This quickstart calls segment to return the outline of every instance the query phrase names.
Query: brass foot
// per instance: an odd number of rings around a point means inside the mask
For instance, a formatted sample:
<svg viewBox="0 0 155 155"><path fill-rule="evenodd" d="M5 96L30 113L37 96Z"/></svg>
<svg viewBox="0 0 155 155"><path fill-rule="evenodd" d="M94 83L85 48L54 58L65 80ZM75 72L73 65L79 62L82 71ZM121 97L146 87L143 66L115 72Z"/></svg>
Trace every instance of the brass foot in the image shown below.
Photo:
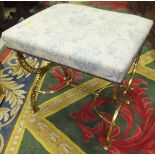
<svg viewBox="0 0 155 155"><path fill-rule="evenodd" d="M103 147L104 149L104 150L108 151L110 149L111 145L112 144L108 141L106 141Z"/></svg>

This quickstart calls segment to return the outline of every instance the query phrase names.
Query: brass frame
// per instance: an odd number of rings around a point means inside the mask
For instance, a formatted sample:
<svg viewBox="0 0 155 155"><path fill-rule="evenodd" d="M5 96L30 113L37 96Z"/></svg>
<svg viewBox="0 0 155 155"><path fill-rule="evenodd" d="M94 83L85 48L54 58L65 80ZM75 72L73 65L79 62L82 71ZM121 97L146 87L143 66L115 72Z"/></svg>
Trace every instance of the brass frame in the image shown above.
<svg viewBox="0 0 155 155"><path fill-rule="evenodd" d="M25 70L31 73L32 73L36 74L37 78L37 80L33 88L31 96L31 112L34 113L38 111L39 109L35 102L38 91L38 87L39 83L43 77L46 72L52 67L55 65L51 62L45 66L43 67L35 68L29 65L26 61L24 57L23 53L18 51L17 53L16 51L17 57L19 62Z"/></svg>
<svg viewBox="0 0 155 155"><path fill-rule="evenodd" d="M136 58L133 64L133 70L130 77L128 84L126 88L123 92L123 95L121 96L113 96L113 98L116 102L116 106L117 106L112 118L112 120L110 121L104 118L100 113L97 108L95 103L97 99L97 98L103 89L104 90L106 88L110 87L113 85L109 85L101 89L95 94L94 101L94 105L96 112L101 119L110 124L110 125L107 135L106 140L103 146L104 150L109 150L109 149L111 145L111 138L112 132L114 128L116 125L116 120L118 116L121 109L122 104L124 101L125 95L130 91L128 90L133 90L133 88L131 88L131 86L133 79L134 75L136 72L137 67L140 55L140 53L139 53ZM117 84L117 89L118 91L120 86L121 88L121 84ZM130 104L130 103L129 99L126 99L126 104Z"/></svg>
<svg viewBox="0 0 155 155"><path fill-rule="evenodd" d="M73 73L69 72L69 68L71 70L70 68L62 65L59 65L62 67L65 77L64 79L68 81L66 85L67 86L69 85L80 90L94 95L94 107L97 114L100 118L110 125L107 135L106 140L103 147L105 150L109 150L109 149L111 145L111 138L112 132L114 128L116 125L116 120L119 114L122 104L124 101L125 95L129 92L127 91L132 90L131 85L133 79L134 73L135 75L136 70L140 55L140 53L139 53L136 58L133 64L133 70L127 86L125 90L123 91L123 95L121 96L114 96L113 94L113 98L116 103L116 109L114 113L111 121L108 120L102 116L97 108L95 102L96 104L97 97L99 97L100 93L106 88L114 86L114 83L108 85L95 92L93 92L87 89L83 88L79 86L78 87L72 83L73 77L74 77ZM37 93L41 93L45 94L50 93L55 93L52 91L47 92L43 91L38 91L38 87L39 83L44 75L49 69L51 67L56 66L51 62L49 62L49 64L47 66L38 68L34 68L29 65L26 61L24 57L22 52L17 52L17 56L20 64L29 72L31 73L35 73L38 77L33 89L31 96L31 106L32 108L31 112L34 113L39 110L39 109L36 104L36 101L35 103ZM117 84L117 88L118 90L121 86L121 84ZM127 98L125 103L130 104L130 102Z"/></svg>

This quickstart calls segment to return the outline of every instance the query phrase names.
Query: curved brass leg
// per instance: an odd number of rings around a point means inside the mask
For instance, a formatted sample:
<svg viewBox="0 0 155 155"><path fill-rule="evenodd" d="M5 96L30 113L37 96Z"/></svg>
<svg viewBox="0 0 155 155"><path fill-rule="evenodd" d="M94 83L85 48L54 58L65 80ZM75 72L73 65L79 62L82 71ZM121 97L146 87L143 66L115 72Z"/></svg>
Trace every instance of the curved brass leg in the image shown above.
<svg viewBox="0 0 155 155"><path fill-rule="evenodd" d="M130 78L127 86L125 91L123 93L123 98L127 93L128 91L134 89L132 88L131 87L131 83L132 85L133 78L136 72L137 67L140 56L140 52L139 54L136 58L133 65L133 70L132 70ZM130 101L127 97L126 101L126 105L127 103L129 106L130 102Z"/></svg>
<svg viewBox="0 0 155 155"><path fill-rule="evenodd" d="M110 124L111 124L111 121L108 120L102 116L97 108L96 103L97 97L99 97L99 96L102 91L103 90L107 88L114 86L110 84L111 85L108 85L104 87L95 93L94 92L95 97L94 98L94 103L93 101L95 111L100 118Z"/></svg>
<svg viewBox="0 0 155 155"><path fill-rule="evenodd" d="M37 80L33 88L31 96L31 113L34 113L38 111L39 109L37 105L36 104L36 100L38 88L39 84L41 80L44 75L45 74L36 74L37 77L38 75Z"/></svg>
<svg viewBox="0 0 155 155"><path fill-rule="evenodd" d="M41 67L35 68L29 65L25 59L25 58L23 54L24 53L17 51L19 52L16 52L19 63L23 66L22 67L30 73L35 73L39 74L43 72L45 69L46 71L46 66L43 67ZM54 65L51 61L47 66L49 66L53 67Z"/></svg>
<svg viewBox="0 0 155 155"><path fill-rule="evenodd" d="M61 66L63 70L64 74L65 75L64 80L68 80L70 77L69 73L68 72L68 68L65 66Z"/></svg>
<svg viewBox="0 0 155 155"><path fill-rule="evenodd" d="M42 78L48 70L52 67L52 63L48 64L47 66L40 68L40 72L39 70L38 74L36 74L37 77L38 75L37 80L33 88L31 96L31 105L32 109L31 112L34 113L38 111L39 109L36 105L36 98L38 90L38 87L40 82Z"/></svg>
<svg viewBox="0 0 155 155"><path fill-rule="evenodd" d="M120 111L121 105L121 103L119 106L118 104L119 98L117 93L116 97L115 95L114 98L117 103L116 105L118 105L117 107L115 111L111 121L109 120L108 120L102 116L97 108L95 103L96 103L97 98L100 94L98 93L102 93L100 92L106 88L114 86L112 85L113 84L109 85L101 89L96 93L98 94L95 94L94 103L93 101L94 105L94 108L96 112L99 117L110 125L107 135L106 140L103 146L103 147L106 151L109 150L109 149L111 145L111 137L113 130L116 125L116 120ZM117 86L117 89L119 89L119 86Z"/></svg>
<svg viewBox="0 0 155 155"><path fill-rule="evenodd" d="M37 80L34 87L33 88L31 96L31 113L34 113L38 111L39 109L37 105L36 104L36 99L38 87L39 83L43 76L44 75L38 74L36 74L37 77L38 75Z"/></svg>
<svg viewBox="0 0 155 155"><path fill-rule="evenodd" d="M121 105L119 105L116 109L111 122L109 130L107 135L106 140L103 147L105 150L109 150L109 149L111 146L111 137L113 130L116 125L116 120L120 111L121 107Z"/></svg>
<svg viewBox="0 0 155 155"><path fill-rule="evenodd" d="M120 89L119 84L115 84L113 88L113 96L112 100L113 98L113 102L116 106L118 104L119 98L119 94L118 96L119 92L119 87Z"/></svg>
<svg viewBox="0 0 155 155"><path fill-rule="evenodd" d="M17 52L17 56L20 64L21 64L24 69L31 73L35 73L36 75L37 76L38 76L37 80L33 88L31 96L31 112L34 113L40 109L36 106L36 98L38 90L38 87L39 83L44 75L50 68L54 66L53 63L50 62L50 63L43 67L38 68L34 68L27 63L24 57L22 52Z"/></svg>
<svg viewBox="0 0 155 155"><path fill-rule="evenodd" d="M73 69L69 68L70 67L63 66L61 65L62 68L65 76L64 79L64 80L68 81L67 82L66 86L70 86L69 85L76 87L76 86L72 84L72 82L74 78L74 76Z"/></svg>
<svg viewBox="0 0 155 155"><path fill-rule="evenodd" d="M136 59L135 59L132 73L127 86L122 95L121 97L119 94L119 87L121 87L121 85L117 85L117 89L116 87L118 93L116 94L118 95L113 94L113 100L117 101L116 102L117 107L115 111L111 121L108 120L103 117L98 110L95 104L96 100L99 95L100 92L104 89L106 88L104 88L100 89L95 95L94 104L95 110L99 117L106 122L110 124L110 125L107 135L105 142L103 147L106 151L109 150L109 149L111 145L111 137L113 130L116 125L116 120L119 114L122 104L123 102L124 104L124 100L125 96L128 92L128 91L132 89L131 86L135 72L136 72L137 65L139 60L140 54L139 54ZM130 103L129 99L127 99L126 102L128 104Z"/></svg>

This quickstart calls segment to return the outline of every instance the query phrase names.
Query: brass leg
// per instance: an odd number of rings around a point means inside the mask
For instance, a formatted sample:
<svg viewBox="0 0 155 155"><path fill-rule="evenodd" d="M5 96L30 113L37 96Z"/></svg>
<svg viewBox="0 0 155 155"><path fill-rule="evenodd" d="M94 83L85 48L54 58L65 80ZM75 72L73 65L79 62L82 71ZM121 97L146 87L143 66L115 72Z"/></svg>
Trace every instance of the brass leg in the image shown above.
<svg viewBox="0 0 155 155"><path fill-rule="evenodd" d="M74 76L73 69L71 69L65 66L61 66L63 70L64 74L65 75L64 80L68 81L66 85L66 86L71 85L72 85L72 80L73 82Z"/></svg>
<svg viewBox="0 0 155 155"><path fill-rule="evenodd" d="M61 66L63 70L64 74L65 75L64 80L68 80L70 75L69 76L68 69L68 68L64 66Z"/></svg>
<svg viewBox="0 0 155 155"><path fill-rule="evenodd" d="M44 75L42 74L36 74L37 78L37 80L34 87L33 88L31 96L31 113L34 113L38 111L39 109L37 105L36 104L36 98L39 84L41 80Z"/></svg>
<svg viewBox="0 0 155 155"><path fill-rule="evenodd" d="M109 149L111 145L111 138L112 132L115 126L116 122L116 120L120 111L123 101L123 100L125 96L128 92L128 91L132 89L131 86L135 72L136 72L137 67L140 55L140 53L135 60L134 63L133 70L131 74L131 76L129 80L128 84L124 92L123 91L123 95L121 97L117 95L116 100L117 105L118 105L113 116L112 121L110 125L110 126L106 139L104 146L103 146L105 150L109 150ZM127 104L130 104L130 102L128 98L126 101ZM117 86L117 91L119 88L119 86Z"/></svg>
<svg viewBox="0 0 155 155"><path fill-rule="evenodd" d="M113 96L112 100L113 98L113 102L116 106L118 103L119 97L118 93L119 95L119 87L120 89L119 84L115 84L113 88Z"/></svg>
<svg viewBox="0 0 155 155"><path fill-rule="evenodd" d="M20 64L24 69L30 73L39 73L41 68L35 68L29 65L25 59L24 55L22 54L24 53L17 51L19 52L16 52L17 57Z"/></svg>
<svg viewBox="0 0 155 155"><path fill-rule="evenodd" d="M117 108L116 109L113 116L111 121L108 120L101 115L97 108L95 102L96 104L96 100L99 95L103 89L104 89L111 86L111 85L108 86L99 90L100 91L96 92L94 100L94 107L96 112L100 118L109 124L110 124L110 125L107 135L105 142L103 146L103 147L106 151L109 150L109 149L111 145L111 137L113 130L116 125L116 120L119 114L122 104L123 102L124 104L124 99L126 96L126 94L130 91L128 90L132 90L131 86L134 75L136 71L137 66L140 55L141 54L139 54L136 59L135 59L132 73L127 86L123 92L123 93L121 96L119 93L119 87L120 89L121 85L116 84L117 94L114 94L113 92L113 100L116 101ZM126 103L129 104L129 99L126 99ZM114 92L116 91L115 89Z"/></svg>
<svg viewBox="0 0 155 155"><path fill-rule="evenodd" d="M116 125L116 120L120 111L122 105L119 105L116 109L111 122L110 127L108 131L108 133L106 139L106 140L103 147L106 151L109 150L110 146L111 148L111 137L113 130Z"/></svg>
<svg viewBox="0 0 155 155"><path fill-rule="evenodd" d="M111 84L109 85L108 85L104 87L95 93L93 94L95 95L93 105L94 103L94 108L96 113L101 119L110 124L111 124L111 121L108 120L102 116L97 108L96 103L97 97L99 97L99 96L103 89L104 91L104 89L114 86Z"/></svg>
<svg viewBox="0 0 155 155"><path fill-rule="evenodd" d="M94 108L98 116L103 120L110 125L107 135L106 140L103 146L103 147L106 151L109 150L109 149L111 145L111 137L113 130L116 125L116 120L120 111L121 107L121 103L119 106L118 103L119 101L118 92L117 95L114 95L114 100L116 101L116 105L118 105L114 113L113 117L111 121L109 120L108 120L102 116L97 108L95 102L96 104L97 96L98 98L102 90L104 90L106 88L114 86L112 85L113 84L109 85L99 90L95 95L94 102L93 101L94 105ZM118 90L119 88L118 84L116 88Z"/></svg>
<svg viewBox="0 0 155 155"><path fill-rule="evenodd" d="M131 86L133 79L134 75L135 75L138 63L140 55L140 53L136 58L133 65L133 70L130 77L128 84L125 91L123 93L123 98L127 93L127 92L133 89ZM130 101L127 97L126 101L126 105L127 103L129 106L130 102Z"/></svg>
<svg viewBox="0 0 155 155"><path fill-rule="evenodd" d="M21 64L24 69L31 73L35 73L36 75L37 76L38 76L37 80L33 88L31 96L31 112L34 113L40 109L36 106L36 98L38 90L38 87L39 83L44 75L50 68L54 66L53 63L50 62L50 63L43 67L38 68L34 68L29 65L26 61L23 55L23 53L19 52L17 52L17 56L20 64Z"/></svg>

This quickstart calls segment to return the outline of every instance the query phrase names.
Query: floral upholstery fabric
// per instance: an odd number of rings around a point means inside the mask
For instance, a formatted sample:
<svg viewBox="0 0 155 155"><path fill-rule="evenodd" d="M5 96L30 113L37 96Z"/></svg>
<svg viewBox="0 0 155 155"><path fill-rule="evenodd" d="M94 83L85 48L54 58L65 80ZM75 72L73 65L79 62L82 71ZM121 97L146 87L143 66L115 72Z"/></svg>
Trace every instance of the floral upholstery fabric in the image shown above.
<svg viewBox="0 0 155 155"><path fill-rule="evenodd" d="M120 83L124 78L135 57L148 35L153 23L151 20L140 17L135 15L120 13L98 9L80 5L70 4L58 4L53 6L34 15L20 23L14 26L2 33L2 37L7 47L20 51L52 61L74 68L79 70L111 81Z"/></svg>

